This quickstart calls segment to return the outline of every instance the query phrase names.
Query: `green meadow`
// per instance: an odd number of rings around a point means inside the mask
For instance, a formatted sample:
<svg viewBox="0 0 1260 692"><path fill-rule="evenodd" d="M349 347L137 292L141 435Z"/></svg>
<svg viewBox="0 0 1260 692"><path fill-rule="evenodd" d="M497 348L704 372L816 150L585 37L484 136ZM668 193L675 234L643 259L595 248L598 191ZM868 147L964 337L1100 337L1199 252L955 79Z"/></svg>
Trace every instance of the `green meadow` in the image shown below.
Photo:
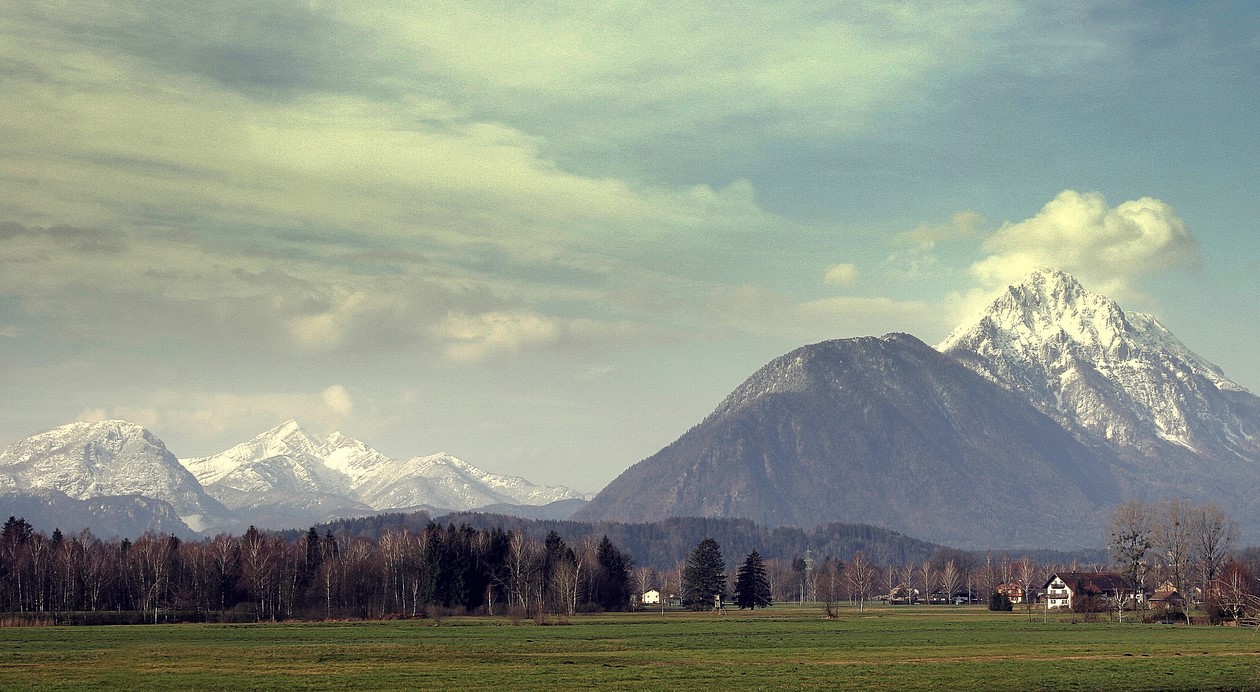
<svg viewBox="0 0 1260 692"><path fill-rule="evenodd" d="M565 624L474 617L378 622L0 628L0 689L108 688L113 689L429 689L492 690L604 688L619 689L770 689L839 688L879 690L954 689L1141 690L1192 689L1260 689L1260 640L1252 629L1108 622L1081 623L1021 613L994 613L974 607L948 607L843 609L839 618L827 621L817 609L778 606L753 613L638 613L573 617Z"/></svg>

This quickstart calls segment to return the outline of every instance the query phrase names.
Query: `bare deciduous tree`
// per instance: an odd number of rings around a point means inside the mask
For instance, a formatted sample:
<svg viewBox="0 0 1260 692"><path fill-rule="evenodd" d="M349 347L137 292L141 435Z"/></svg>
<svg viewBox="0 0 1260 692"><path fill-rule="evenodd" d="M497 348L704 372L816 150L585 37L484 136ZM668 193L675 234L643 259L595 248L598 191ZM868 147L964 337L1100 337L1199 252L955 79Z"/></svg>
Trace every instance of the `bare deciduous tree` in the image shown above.
<svg viewBox="0 0 1260 692"><path fill-rule="evenodd" d="M874 573L875 567L862 551L858 551L852 557L844 570L844 578L850 595L857 603L860 611L864 611L865 600L869 594Z"/></svg>
<svg viewBox="0 0 1260 692"><path fill-rule="evenodd" d="M941 578L940 583L947 602L952 602L953 597L959 586L961 576L957 566L953 560L947 560L941 570Z"/></svg>
<svg viewBox="0 0 1260 692"><path fill-rule="evenodd" d="M1015 563L1014 568L1022 593L1021 599L1030 621L1034 599L1032 591L1037 579L1037 568L1035 563L1030 557L1025 555Z"/></svg>
<svg viewBox="0 0 1260 692"><path fill-rule="evenodd" d="M1205 596L1211 586L1222 574L1238 534L1237 525L1224 511L1214 504L1207 504L1196 509L1193 513L1192 529L1195 557Z"/></svg>
<svg viewBox="0 0 1260 692"><path fill-rule="evenodd" d="M919 568L922 590L922 599L926 602L931 603L931 596L935 586L935 571L931 564L925 561Z"/></svg>
<svg viewBox="0 0 1260 692"><path fill-rule="evenodd" d="M832 558L827 558L822 564L814 568L812 574L815 582L813 588L817 599L823 603L825 615L829 619L836 618L835 602L838 596L840 577L840 566Z"/></svg>
<svg viewBox="0 0 1260 692"><path fill-rule="evenodd" d="M535 590L536 582L540 568L540 550L534 541L521 532L515 532L510 539L506 568L506 585L512 602L521 608L526 617L531 615L532 594Z"/></svg>
<svg viewBox="0 0 1260 692"><path fill-rule="evenodd" d="M917 565L912 561L908 561L901 566L900 573L901 582L906 590L907 600L907 604L913 604L915 600L915 595L914 580L916 573Z"/></svg>
<svg viewBox="0 0 1260 692"><path fill-rule="evenodd" d="M1176 498L1170 498L1157 504L1154 509L1154 524L1152 536L1152 547L1165 572L1165 576L1172 584L1174 589L1184 592L1187 586L1187 580L1193 553L1193 505Z"/></svg>
<svg viewBox="0 0 1260 692"><path fill-rule="evenodd" d="M1134 601L1142 591L1145 578L1147 553L1153 545L1152 512L1149 506L1141 500L1131 500L1118 506L1112 513L1108 530L1108 540L1113 559L1122 566L1122 572L1127 582ZM1118 611L1121 622L1123 618L1123 605L1127 598L1121 595L1117 600L1120 604Z"/></svg>

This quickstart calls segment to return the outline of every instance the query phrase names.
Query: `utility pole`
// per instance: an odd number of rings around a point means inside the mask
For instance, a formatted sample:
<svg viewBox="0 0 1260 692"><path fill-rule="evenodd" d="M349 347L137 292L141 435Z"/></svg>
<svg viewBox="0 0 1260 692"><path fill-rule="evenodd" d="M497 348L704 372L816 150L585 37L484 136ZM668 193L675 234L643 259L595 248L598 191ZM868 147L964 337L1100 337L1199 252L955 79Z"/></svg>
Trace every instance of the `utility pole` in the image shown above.
<svg viewBox="0 0 1260 692"><path fill-rule="evenodd" d="M803 560L805 564L804 579L802 586L802 601L808 600L811 601L816 600L816 596L814 592L814 583L812 578L813 566L813 561L812 550L808 549L804 553Z"/></svg>

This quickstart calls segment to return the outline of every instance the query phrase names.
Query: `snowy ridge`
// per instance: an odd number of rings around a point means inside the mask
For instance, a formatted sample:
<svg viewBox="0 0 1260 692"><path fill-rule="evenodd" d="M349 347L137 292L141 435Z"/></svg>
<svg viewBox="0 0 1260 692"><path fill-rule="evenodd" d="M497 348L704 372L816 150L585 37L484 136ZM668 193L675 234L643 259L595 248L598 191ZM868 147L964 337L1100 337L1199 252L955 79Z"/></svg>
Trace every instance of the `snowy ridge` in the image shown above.
<svg viewBox="0 0 1260 692"><path fill-rule="evenodd" d="M296 421L291 420L214 456L179 460L213 494L216 487L227 487L246 493L258 493L279 491L345 494L349 488L348 477L326 464L322 454L325 443L306 433Z"/></svg>
<svg viewBox="0 0 1260 692"><path fill-rule="evenodd" d="M179 460L147 429L124 421L76 422L25 438L0 451L0 493L37 507L52 506L40 494L55 493L68 498L59 505L69 519L91 517L106 529L122 510L140 514L128 526L146 525L171 530L172 517L161 515L178 513L179 533L242 529L250 524L270 528L298 527L342 517L369 515L379 511L420 507L447 510L469 510L491 505L544 505L561 500L587 498L571 488L536 485L518 477L493 474L445 453L396 461L356 439L337 433L324 438L306 432L292 419L217 455ZM90 500L97 504L72 504ZM148 505L135 498L148 498Z"/></svg>
<svg viewBox="0 0 1260 692"><path fill-rule="evenodd" d="M295 421L291 420L214 456L181 460L182 464L205 484L207 491L231 505L239 505L262 494L280 494L292 503L306 495L313 502L326 502L328 496L336 496L380 510L425 506L465 510L493 504L541 505L564 499L584 498L584 494L562 486L539 486L518 477L493 474L445 453L399 460L388 457L359 440L336 432L323 439L307 432Z"/></svg>
<svg viewBox="0 0 1260 692"><path fill-rule="evenodd" d="M1253 441L1257 426L1255 397L1225 376L1220 369L1194 353L1151 315L1124 312L1112 299L1086 291L1073 277L1058 270L1041 270L1014 284L982 311L957 328L936 347L996 383L1025 396L1062 424L1122 447L1146 448L1163 441L1197 452L1225 452L1253 459L1259 451Z"/></svg>

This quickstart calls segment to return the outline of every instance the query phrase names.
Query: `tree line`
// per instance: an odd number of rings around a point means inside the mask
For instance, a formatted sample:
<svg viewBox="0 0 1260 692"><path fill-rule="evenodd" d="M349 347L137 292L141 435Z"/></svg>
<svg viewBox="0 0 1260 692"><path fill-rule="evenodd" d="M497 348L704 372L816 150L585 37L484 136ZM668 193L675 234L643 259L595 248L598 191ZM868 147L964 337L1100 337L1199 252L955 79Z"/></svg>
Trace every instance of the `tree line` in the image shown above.
<svg viewBox="0 0 1260 692"><path fill-rule="evenodd" d="M755 550L765 559L793 559L808 550L845 559L860 550L877 562L898 564L929 559L942 546L910 537L889 529L869 525L835 522L808 529L796 527L766 527L747 519L706 517L671 517L644 523L606 522L583 522L568 520L536 520L505 515L466 512L444 515L437 520L481 528L501 527L506 530L525 533L540 541L552 531L564 536L607 536L617 545L634 556L637 565L662 570L673 567L705 538L712 538L731 554L743 556ZM376 536L387 529L427 522L427 514L421 521L416 515L393 514L340 520L328 525L335 533L345 531L357 535Z"/></svg>
<svg viewBox="0 0 1260 692"><path fill-rule="evenodd" d="M240 536L225 534L196 542L151 532L132 539L101 539L86 531L68 536L56 529L50 536L34 530L24 519L11 516L0 531L0 612L21 614L134 613L135 619L95 617L76 621L133 621L363 617L376 618L474 612L530 617L593 610L622 610L630 607L633 558L605 537L598 541L588 537L570 545L552 531L540 542L521 532L430 523L422 529L400 528L385 530L377 539L313 528L292 538L251 528Z"/></svg>
<svg viewBox="0 0 1260 692"><path fill-rule="evenodd" d="M520 521L509 526L438 523L421 514L391 515L292 532L249 531L195 541L149 532L133 540L98 538L89 532L40 534L24 520L11 516L0 531L0 612L25 614L130 613L137 619L259 619L426 616L454 613L488 613L530 617L635 607L646 590L657 589L667 606L673 596L688 608L707 609L728 601L742 607L764 607L772 603L816 601L830 614L846 599L862 610L870 600L904 603L982 602L997 592L1033 595L1054 572L1104 572L1119 567L1136 591L1169 582L1184 594L1221 595L1232 582L1231 603L1260 603L1252 597L1260 570L1260 548L1235 553L1237 526L1215 506L1168 501L1124 503L1113 514L1108 529L1110 555L1095 553L1088 559L1053 553L978 553L926 544L870 527L831 524L808 533L797 529L765 529L744 520L671 519L647 525ZM716 528L745 560L728 568L719 539L707 534L680 550L679 536L692 537L705 528ZM638 546L655 541L653 562L642 565L617 537ZM844 552L812 550L809 538ZM556 526L574 529L567 543ZM591 530L612 529L597 539ZM492 517L469 515L484 523Z"/></svg>

